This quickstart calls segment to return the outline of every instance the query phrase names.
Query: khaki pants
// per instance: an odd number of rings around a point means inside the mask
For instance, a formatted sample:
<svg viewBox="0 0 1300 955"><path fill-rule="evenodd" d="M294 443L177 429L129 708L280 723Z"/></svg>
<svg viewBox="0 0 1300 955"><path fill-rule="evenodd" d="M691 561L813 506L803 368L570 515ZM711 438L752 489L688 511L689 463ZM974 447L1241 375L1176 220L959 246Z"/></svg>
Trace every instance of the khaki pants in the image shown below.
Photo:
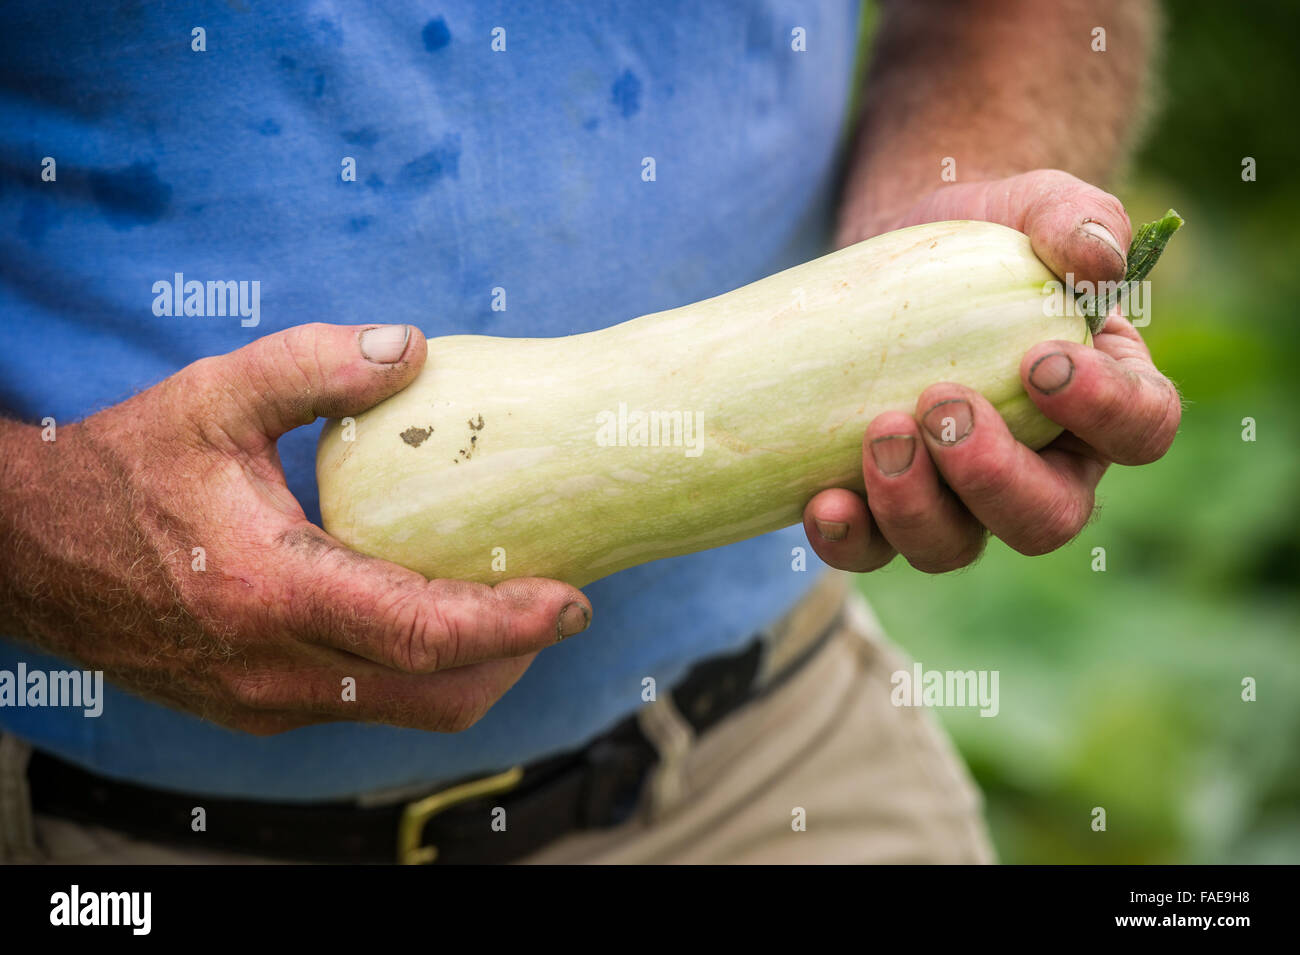
<svg viewBox="0 0 1300 955"><path fill-rule="evenodd" d="M890 704L890 674L911 666L885 639L868 606L853 594L844 623L816 655L785 682L693 741L686 725L663 700L646 708L657 711L650 733L664 757L649 785L643 815L618 827L570 834L522 861L532 863L987 863L994 859L982 818L980 797L961 762L927 709ZM258 863L279 861L215 851L203 852L148 843L109 830L36 815L34 822L36 863ZM13 798L11 787L0 786L0 800Z"/></svg>

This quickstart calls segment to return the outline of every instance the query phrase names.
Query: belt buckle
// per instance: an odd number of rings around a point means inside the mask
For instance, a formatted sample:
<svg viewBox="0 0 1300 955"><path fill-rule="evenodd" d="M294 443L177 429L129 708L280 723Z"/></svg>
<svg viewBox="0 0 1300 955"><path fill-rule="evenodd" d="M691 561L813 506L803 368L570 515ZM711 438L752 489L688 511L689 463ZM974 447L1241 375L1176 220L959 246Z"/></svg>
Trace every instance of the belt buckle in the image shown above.
<svg viewBox="0 0 1300 955"><path fill-rule="evenodd" d="M524 777L523 767L515 767L505 772L460 784L432 794L405 806L398 825L397 862L402 865L425 865L433 863L438 857L437 846L422 844L423 833L429 820L455 805L478 798L507 792L515 788Z"/></svg>

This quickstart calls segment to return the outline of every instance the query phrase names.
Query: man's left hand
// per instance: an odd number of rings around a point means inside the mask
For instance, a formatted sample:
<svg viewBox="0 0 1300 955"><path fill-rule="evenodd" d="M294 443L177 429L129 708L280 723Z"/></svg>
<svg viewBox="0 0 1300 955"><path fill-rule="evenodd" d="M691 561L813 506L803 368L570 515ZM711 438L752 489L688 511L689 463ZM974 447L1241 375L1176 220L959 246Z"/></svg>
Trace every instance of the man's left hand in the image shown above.
<svg viewBox="0 0 1300 955"><path fill-rule="evenodd" d="M991 404L975 391L953 383L936 384L921 394L913 415L889 411L872 420L865 434L862 454L867 499L844 488L817 493L804 510L804 526L816 554L833 567L860 572L878 569L900 552L917 569L935 573L957 569L977 559L990 532L1021 553L1036 555L1057 549L1076 537L1092 515L1096 485L1109 464L1139 465L1158 460L1170 447L1181 419L1181 401L1175 386L1154 367L1147 347L1134 327L1115 311L1090 346L1064 341L1041 342L1024 356L1020 371L1025 390L1044 415L1067 430L1038 453L1017 442ZM1122 280L1132 227L1118 199L1061 171L1041 170L1001 180L946 186L923 198L895 221L845 238L853 242L878 232L934 221L969 219L997 222L1028 234L1036 253L1057 276L1092 282ZM955 418L957 439L944 442L939 421Z"/></svg>

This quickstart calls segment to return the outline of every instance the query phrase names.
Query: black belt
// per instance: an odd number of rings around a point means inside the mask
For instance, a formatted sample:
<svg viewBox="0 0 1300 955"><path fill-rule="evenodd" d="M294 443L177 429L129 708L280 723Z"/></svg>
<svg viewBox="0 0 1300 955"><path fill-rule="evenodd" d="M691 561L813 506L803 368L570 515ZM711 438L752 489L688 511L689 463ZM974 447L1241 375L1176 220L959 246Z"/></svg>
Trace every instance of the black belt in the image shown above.
<svg viewBox="0 0 1300 955"><path fill-rule="evenodd" d="M630 819L638 807L643 782L659 758L653 745L645 738L635 717L629 717L583 748L492 776L461 781L413 802L363 808L354 801L315 803L278 803L175 793L113 780L82 769L41 751L33 752L27 771L33 806L37 812L118 830L139 838L202 850L221 850L293 861L332 863L504 863L519 859L576 830L610 827ZM757 638L740 653L715 657L697 664L671 693L678 710L699 735L794 672L824 644L838 621L839 615L781 675L760 688L756 682L764 646ZM505 810L505 829L493 830L491 811L498 806ZM204 808L206 831L191 831L195 808Z"/></svg>

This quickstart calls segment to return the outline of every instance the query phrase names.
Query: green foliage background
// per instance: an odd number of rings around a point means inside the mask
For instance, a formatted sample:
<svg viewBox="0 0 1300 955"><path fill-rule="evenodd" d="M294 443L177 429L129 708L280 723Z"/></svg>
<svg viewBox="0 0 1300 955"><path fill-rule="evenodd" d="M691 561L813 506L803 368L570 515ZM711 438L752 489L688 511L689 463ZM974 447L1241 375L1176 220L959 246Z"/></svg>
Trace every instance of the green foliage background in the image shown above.
<svg viewBox="0 0 1300 955"><path fill-rule="evenodd" d="M1300 418L1296 397L1300 222L1300 126L1295 121L1300 75L1292 43L1300 33L1300 3L1278 2L1234 6L1208 0L1169 3L1157 112L1130 174L1114 186L1136 224L1175 206L1188 221L1153 274L1152 323L1143 330L1158 364L1178 383L1187 402L1184 423L1174 448L1162 462L1140 469L1111 468L1099 490L1100 514L1074 543L1049 557L1026 559L995 541L977 566L945 577L926 577L900 561L859 581L892 637L928 669L999 669L1002 712L990 720L969 709L939 711L984 790L996 845L1004 862L1300 862L1300 509ZM1105 833L1091 830L1092 810L1100 805L1108 813ZM1242 702L1242 679L1258 681L1258 702ZM1243 157L1257 160L1257 181L1242 181ZM1096 547L1106 548L1106 572L1091 570ZM1257 441L1241 438L1246 417L1256 420Z"/></svg>

